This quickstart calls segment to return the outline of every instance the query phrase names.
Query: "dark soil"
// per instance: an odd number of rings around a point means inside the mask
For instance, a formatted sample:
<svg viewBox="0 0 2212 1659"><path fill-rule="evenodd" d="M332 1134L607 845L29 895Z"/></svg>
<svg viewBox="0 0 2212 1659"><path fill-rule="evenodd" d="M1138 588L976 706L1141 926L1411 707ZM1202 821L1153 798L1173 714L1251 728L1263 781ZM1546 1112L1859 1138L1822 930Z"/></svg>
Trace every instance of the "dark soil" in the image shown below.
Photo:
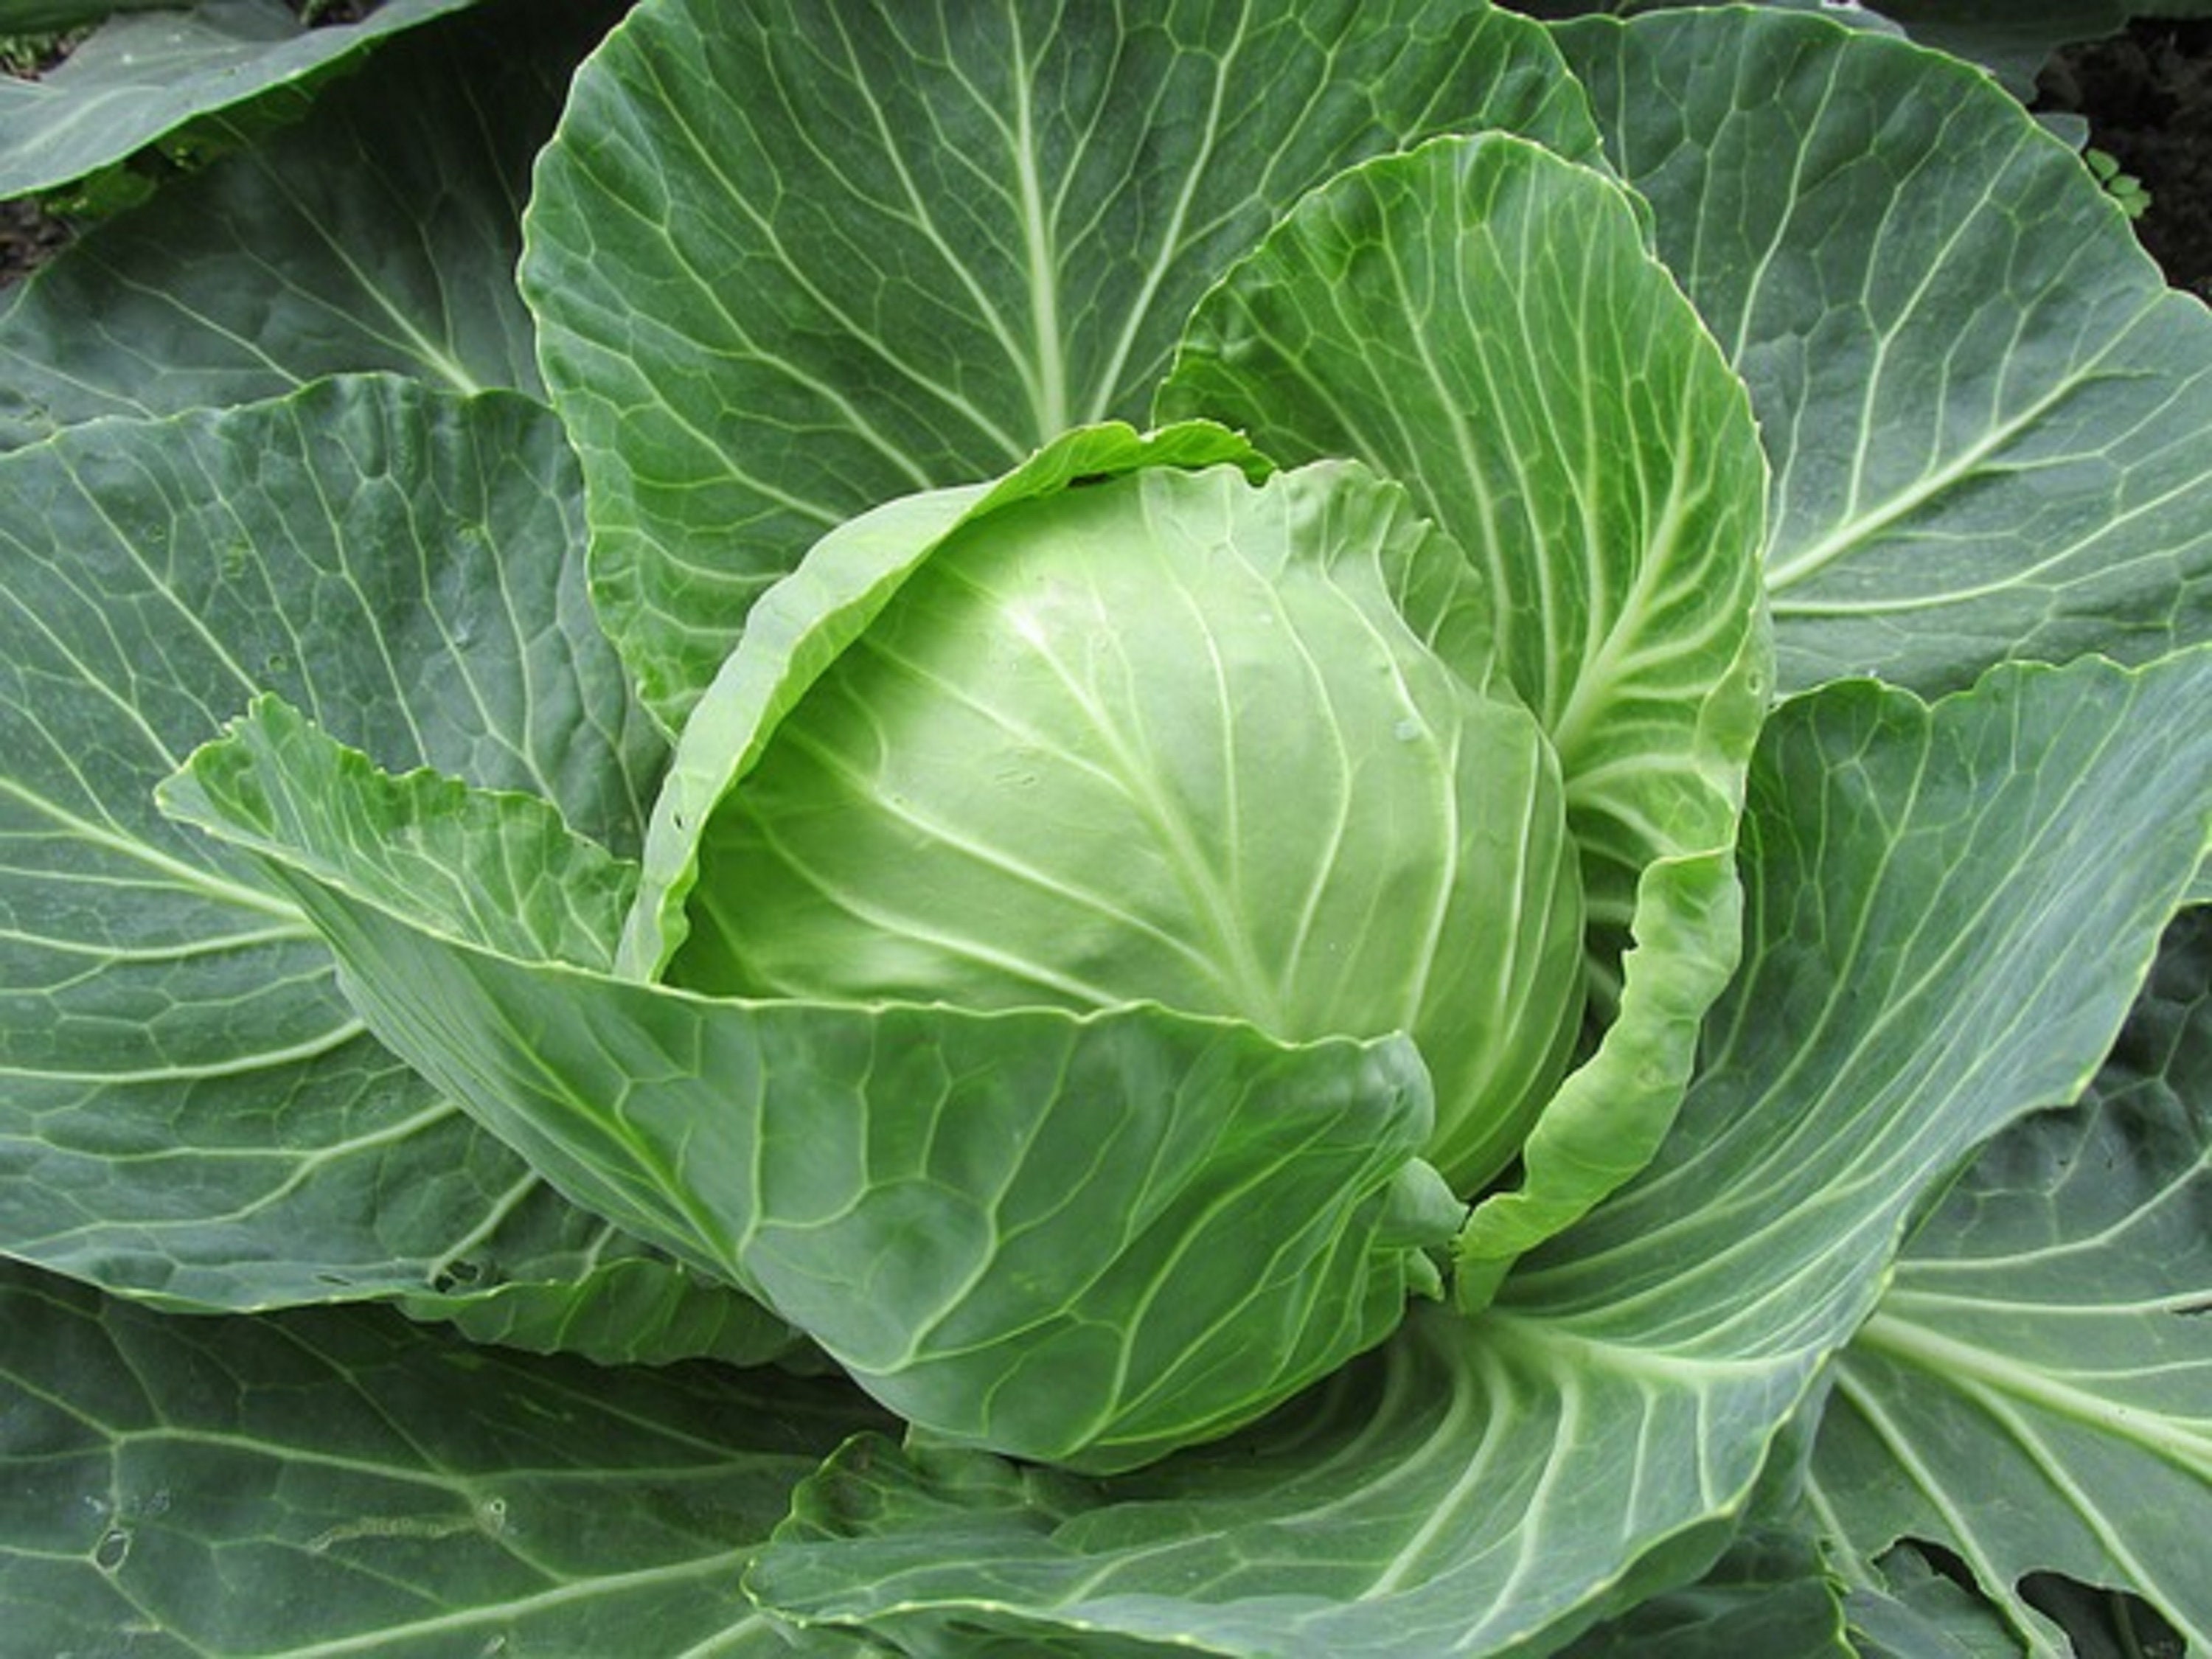
<svg viewBox="0 0 2212 1659"><path fill-rule="evenodd" d="M21 199L0 202L0 289L52 257L70 240L70 230L61 221L45 212L33 201ZM10 38L6 56L0 56L0 74L32 79L62 59L75 37L62 34L51 37Z"/></svg>
<svg viewBox="0 0 2212 1659"><path fill-rule="evenodd" d="M2149 193L2149 208L2136 222L2140 237L2172 283L2212 301L2212 22L2138 21L2124 34L2064 52L2043 76L2041 107L2082 113L2091 123L2092 143L2113 157L2123 170L2138 179Z"/></svg>
<svg viewBox="0 0 2212 1659"><path fill-rule="evenodd" d="M26 199L0 203L0 289L27 273L58 252L70 239L70 233L62 221L41 210L35 203Z"/></svg>

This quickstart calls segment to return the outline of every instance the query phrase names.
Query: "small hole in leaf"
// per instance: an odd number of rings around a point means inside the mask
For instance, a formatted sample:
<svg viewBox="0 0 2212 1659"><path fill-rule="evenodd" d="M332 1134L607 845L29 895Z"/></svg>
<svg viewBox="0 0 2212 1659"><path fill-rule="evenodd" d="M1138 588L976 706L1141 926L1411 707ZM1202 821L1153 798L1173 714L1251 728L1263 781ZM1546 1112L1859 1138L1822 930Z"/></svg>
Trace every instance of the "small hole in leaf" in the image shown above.
<svg viewBox="0 0 2212 1659"><path fill-rule="evenodd" d="M464 1259L448 1263L433 1274L430 1281L432 1289L441 1295L477 1285L483 1278L483 1269L480 1264Z"/></svg>

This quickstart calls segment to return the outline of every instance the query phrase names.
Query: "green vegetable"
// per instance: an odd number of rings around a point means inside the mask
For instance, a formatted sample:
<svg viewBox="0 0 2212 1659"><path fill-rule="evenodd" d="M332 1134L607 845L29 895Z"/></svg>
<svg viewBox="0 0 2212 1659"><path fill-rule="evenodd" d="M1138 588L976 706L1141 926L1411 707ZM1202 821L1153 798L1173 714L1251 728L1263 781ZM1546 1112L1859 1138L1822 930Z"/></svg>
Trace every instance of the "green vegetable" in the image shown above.
<svg viewBox="0 0 2212 1659"><path fill-rule="evenodd" d="M2212 320L2160 283L2079 160L1979 72L1895 37L1778 6L1539 24L1474 0L1343 6L645 0L623 15L392 1L368 27L270 28L223 154L82 238L0 315L0 1599L26 1651L1280 1656L2057 1650L2109 1617L2140 1640L2212 1646L2212 1607L2170 1521L2212 1500L2198 1424L2212 1267L2189 1233L2207 1162L2202 862L2212 814ZM188 53L145 106L178 131L231 98ZM46 186L118 158L0 140Z"/></svg>
<svg viewBox="0 0 2212 1659"><path fill-rule="evenodd" d="M1472 1194L1502 1168L1561 1072L1582 1019L1581 898L1555 751L1510 689L1490 688L1489 623L1471 582L1405 614L1401 596L1464 556L1359 470L1320 465L1252 483L1228 465L1194 474L1159 468L968 518L861 600L825 617L823 588L855 580L846 550L896 538L897 526L865 517L817 547L790 586L772 590L679 744L634 945L641 968L714 995L1095 1010L1140 1002L1239 1019L1286 1042L1409 1033L1422 1053L1438 1108L1426 1155ZM828 664L816 641L850 635Z"/></svg>

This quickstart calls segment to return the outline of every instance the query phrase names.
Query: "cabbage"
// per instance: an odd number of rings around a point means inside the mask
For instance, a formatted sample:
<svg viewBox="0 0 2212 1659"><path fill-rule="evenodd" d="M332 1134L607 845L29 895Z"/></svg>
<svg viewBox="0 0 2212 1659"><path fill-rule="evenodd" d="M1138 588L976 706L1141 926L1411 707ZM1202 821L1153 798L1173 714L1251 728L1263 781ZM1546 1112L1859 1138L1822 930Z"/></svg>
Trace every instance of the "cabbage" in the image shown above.
<svg viewBox="0 0 2212 1659"><path fill-rule="evenodd" d="M2130 1586L2188 1642L2212 1642L2201 1576L2167 1517L2203 1503L2204 945L2191 917L2212 800L2212 327L2152 271L2080 161L1978 72L1889 34L1770 8L1540 25L1472 0L1084 7L648 0L614 17L392 0L368 27L210 7L142 108L175 153L234 146L87 236L0 311L0 1590L40 1652L175 1638L179 1650L1390 1654L1838 1650L1847 1616L1902 1652L1935 1617L1996 1646L2048 1644L2048 1575ZM88 110L120 94L94 50L39 93ZM39 177L115 161L80 121ZM253 85L305 119L211 125Z"/></svg>

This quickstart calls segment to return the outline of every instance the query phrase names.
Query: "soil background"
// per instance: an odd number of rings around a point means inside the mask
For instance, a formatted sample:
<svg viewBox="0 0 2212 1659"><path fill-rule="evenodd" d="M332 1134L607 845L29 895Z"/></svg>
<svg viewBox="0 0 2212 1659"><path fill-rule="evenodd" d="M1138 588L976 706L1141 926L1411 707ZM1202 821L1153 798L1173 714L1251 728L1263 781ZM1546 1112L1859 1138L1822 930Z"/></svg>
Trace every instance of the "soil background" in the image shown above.
<svg viewBox="0 0 2212 1659"><path fill-rule="evenodd" d="M40 211L33 201L18 200L0 203L0 289L6 287L58 251L69 240L69 231L60 222Z"/></svg>
<svg viewBox="0 0 2212 1659"><path fill-rule="evenodd" d="M2044 72L2037 108L2079 113L2090 122L2092 145L2111 155L2149 192L2149 206L2136 223L2140 238L2173 284L2212 301L2212 22L2138 20L2122 35L2067 50Z"/></svg>

